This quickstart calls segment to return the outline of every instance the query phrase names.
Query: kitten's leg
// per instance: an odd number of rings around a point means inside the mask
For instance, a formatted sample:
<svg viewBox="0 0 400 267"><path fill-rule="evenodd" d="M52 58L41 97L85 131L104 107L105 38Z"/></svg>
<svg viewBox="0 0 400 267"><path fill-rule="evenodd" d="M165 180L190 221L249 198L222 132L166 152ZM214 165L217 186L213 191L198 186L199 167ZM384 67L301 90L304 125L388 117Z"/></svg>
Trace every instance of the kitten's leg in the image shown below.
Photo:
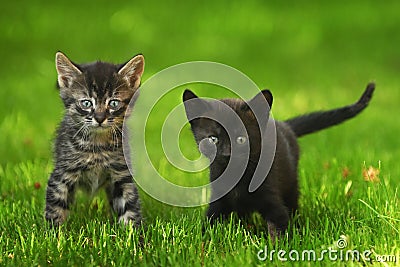
<svg viewBox="0 0 400 267"><path fill-rule="evenodd" d="M289 218L289 213L287 208L279 201L268 201L263 208L259 210L263 217L268 223L268 230L272 240L274 241L275 239L280 237L286 230L288 226Z"/></svg>
<svg viewBox="0 0 400 267"><path fill-rule="evenodd" d="M140 204L138 191L131 175L126 165L120 165L117 170L112 170L111 175L111 182L110 186L106 189L112 209L117 213L119 222L126 224L131 223L138 227L141 224L142 220L140 209Z"/></svg>
<svg viewBox="0 0 400 267"><path fill-rule="evenodd" d="M45 218L54 225L61 225L65 220L68 214L69 207L73 201L75 193L75 184L80 174L78 173L70 173L55 169L51 175L49 179L46 191L46 197Z"/></svg>
<svg viewBox="0 0 400 267"><path fill-rule="evenodd" d="M206 215L209 220L211 224L213 224L219 219L225 220L225 219L229 217L230 213L231 213L234 211L230 208L231 207L222 201L216 201L211 203L210 203L209 207L207 211Z"/></svg>

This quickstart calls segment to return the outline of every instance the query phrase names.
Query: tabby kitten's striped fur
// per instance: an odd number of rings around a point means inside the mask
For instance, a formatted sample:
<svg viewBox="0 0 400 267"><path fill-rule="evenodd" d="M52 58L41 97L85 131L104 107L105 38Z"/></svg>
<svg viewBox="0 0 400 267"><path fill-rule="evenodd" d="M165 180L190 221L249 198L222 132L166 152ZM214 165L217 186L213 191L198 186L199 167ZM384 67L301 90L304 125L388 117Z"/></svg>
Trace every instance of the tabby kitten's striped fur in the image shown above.
<svg viewBox="0 0 400 267"><path fill-rule="evenodd" d="M124 157L122 146L122 130L123 122L130 100L139 87L144 68L144 59L142 55L137 55L125 64L118 65L102 62L78 65L73 63L60 51L56 55L56 65L60 94L65 107L65 114L57 133L55 145L55 167L48 182L46 198L45 218L54 225L59 225L65 221L78 186L92 193L101 187L105 188L110 205L119 218L119 222L140 225L141 221L140 205L137 190Z"/></svg>

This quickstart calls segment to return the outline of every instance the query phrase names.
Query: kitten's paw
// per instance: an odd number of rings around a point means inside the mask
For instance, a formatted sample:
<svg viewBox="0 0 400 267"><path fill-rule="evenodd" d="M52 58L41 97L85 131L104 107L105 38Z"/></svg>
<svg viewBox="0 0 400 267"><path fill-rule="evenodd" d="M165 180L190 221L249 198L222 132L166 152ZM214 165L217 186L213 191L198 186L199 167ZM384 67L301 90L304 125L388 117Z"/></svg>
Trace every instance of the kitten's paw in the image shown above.
<svg viewBox="0 0 400 267"><path fill-rule="evenodd" d="M281 228L276 227L274 223L268 222L267 221L268 228L268 232L270 236L272 242L274 243L278 241L284 237L285 236L286 228L287 227L279 227Z"/></svg>
<svg viewBox="0 0 400 267"><path fill-rule="evenodd" d="M118 221L120 223L126 225L132 224L134 226L139 227L142 223L141 215L139 213L132 211L126 211L123 215L119 216Z"/></svg>
<svg viewBox="0 0 400 267"><path fill-rule="evenodd" d="M66 219L68 215L68 210L67 210L60 208L56 208L52 209L46 208L45 213L45 219L53 226L60 226Z"/></svg>

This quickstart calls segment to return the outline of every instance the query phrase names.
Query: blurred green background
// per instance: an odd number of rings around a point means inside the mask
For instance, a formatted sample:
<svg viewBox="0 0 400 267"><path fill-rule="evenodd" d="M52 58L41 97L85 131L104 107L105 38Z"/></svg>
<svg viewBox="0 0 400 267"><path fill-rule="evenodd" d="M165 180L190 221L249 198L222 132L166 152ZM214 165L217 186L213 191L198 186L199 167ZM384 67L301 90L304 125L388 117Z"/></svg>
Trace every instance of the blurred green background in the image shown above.
<svg viewBox="0 0 400 267"><path fill-rule="evenodd" d="M56 235L49 234L43 222L43 208L45 204L45 185L52 169L52 142L55 130L62 117L63 107L56 88L55 53L60 50L77 63L101 60L122 64L138 53L144 54L146 62L143 82L165 68L183 62L199 60L219 62L234 67L249 76L260 88L269 88L274 95L273 114L276 119L284 119L313 110L328 109L350 104L358 99L368 82L375 81L377 85L374 96L368 108L356 118L339 126L300 139L301 157L299 168L300 193L299 230L291 241L279 249L297 249L325 248L341 235L351 236L355 249L371 248L374 253L398 254L398 238L393 238L398 228L399 141L400 59L400 1L355 0L351 1L267 1L259 0L237 1L84 1L32 1L2 1L0 9L0 226L0 264L21 265L56 265L61 262L77 265L132 265L132 262L159 266L168 261L172 265L199 265L200 254L206 258L205 265L245 265L255 261L255 246L266 243L263 235L249 235L243 228L219 227L204 239L200 233L204 207L193 210L169 207L141 193L143 212L148 224L147 240L143 249L130 242L131 232L116 237L104 222L108 216L105 197L92 201L88 210L87 202L77 200L70 224ZM199 185L207 182L207 171L191 174L175 169L162 152L160 132L166 115L180 103L183 90L182 86L172 91L156 105L146 127L146 143L154 168L167 179L181 185ZM187 125L179 135L179 143L185 156L194 159L199 154ZM187 85L202 97L226 97L232 94L215 86L203 84ZM153 177L143 155L139 153L134 158L138 177L152 181ZM380 183L366 183L363 171L371 166L379 173ZM137 104L154 101L151 92L142 91ZM137 116L147 115L139 108L134 110ZM94 241L85 247L80 238Z"/></svg>
<svg viewBox="0 0 400 267"><path fill-rule="evenodd" d="M332 131L333 141L329 133L305 138L302 142L304 154L310 149L310 158L326 143L334 142L333 150L342 145L351 150L368 148L365 160L395 163L394 158L399 155L397 151L399 124L397 120L400 83L400 1L390 1L200 1L193 3L182 1L73 1L8 1L1 4L0 51L0 162L1 166L38 159L42 161L51 161L52 141L55 129L62 116L63 108L55 88L56 78L54 56L59 49L77 63L99 60L123 63L139 52L145 54L146 64L143 81L167 67L179 63L196 60L203 60L219 62L232 66L245 73L261 88L267 87L273 91L275 97L273 110L275 118L282 119L312 110L337 107L355 101L369 81L377 82L377 90L371 105L359 119ZM177 90L159 109L161 115L180 103L182 90ZM200 96L218 97L227 96L211 87L196 86L196 91ZM162 152L154 146L155 161L162 160ZM158 128L162 120L152 120L149 127ZM188 130L183 136L190 142L189 148L194 144ZM143 92L143 101L151 96ZM44 182L47 177L37 178Z"/></svg>

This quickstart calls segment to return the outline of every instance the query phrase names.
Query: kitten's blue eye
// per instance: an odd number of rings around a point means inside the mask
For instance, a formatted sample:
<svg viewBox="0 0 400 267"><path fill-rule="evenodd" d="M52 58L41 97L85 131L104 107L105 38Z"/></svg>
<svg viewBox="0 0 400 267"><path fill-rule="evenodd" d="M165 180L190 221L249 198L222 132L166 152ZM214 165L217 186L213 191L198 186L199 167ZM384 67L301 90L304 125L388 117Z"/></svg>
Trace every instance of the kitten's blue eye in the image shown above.
<svg viewBox="0 0 400 267"><path fill-rule="evenodd" d="M117 108L120 104L120 101L115 99L114 100L110 100L109 102L109 106L113 109Z"/></svg>
<svg viewBox="0 0 400 267"><path fill-rule="evenodd" d="M215 136L210 136L209 138L208 136L208 140L210 143L217 144L218 142L218 138Z"/></svg>
<svg viewBox="0 0 400 267"><path fill-rule="evenodd" d="M82 107L86 109L92 107L92 102L89 100L81 100L81 102L80 102Z"/></svg>
<svg viewBox="0 0 400 267"><path fill-rule="evenodd" d="M243 136L239 136L238 138L237 136L236 142L239 144L244 144L247 140L247 138Z"/></svg>

